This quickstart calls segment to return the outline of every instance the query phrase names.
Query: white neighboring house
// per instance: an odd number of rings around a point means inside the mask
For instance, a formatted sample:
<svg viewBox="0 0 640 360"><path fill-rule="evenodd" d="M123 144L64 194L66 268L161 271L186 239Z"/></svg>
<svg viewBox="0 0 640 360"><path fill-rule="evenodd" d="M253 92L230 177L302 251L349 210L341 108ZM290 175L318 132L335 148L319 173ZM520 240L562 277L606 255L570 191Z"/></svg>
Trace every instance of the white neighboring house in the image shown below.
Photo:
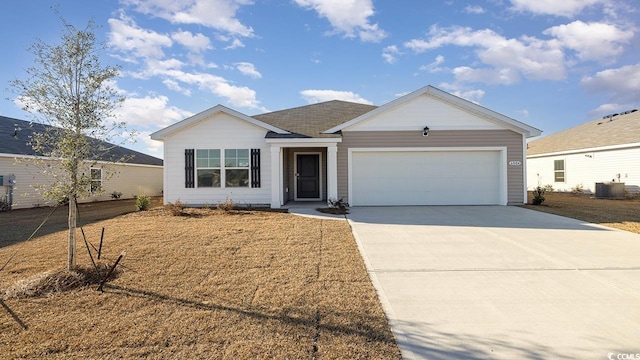
<svg viewBox="0 0 640 360"><path fill-rule="evenodd" d="M540 130L431 86L426 86L379 107L336 100L251 116L218 105L151 134L151 139L164 141L164 203L179 201L195 206L220 203L228 198L238 204L267 205L276 209L290 202L342 199L352 206L407 205L496 205L523 204L526 198L525 175L525 147L527 138L540 135Z"/></svg>
<svg viewBox="0 0 640 360"><path fill-rule="evenodd" d="M530 142L528 143L527 158L528 188L532 189L538 186L552 185L555 191L569 191L581 186L586 193L595 193L595 183L619 182L625 184L625 190L631 194L640 192L640 111L631 110L622 113L609 115Z"/></svg>
<svg viewBox="0 0 640 360"><path fill-rule="evenodd" d="M55 205L53 201L44 199L39 193L35 187L40 184L45 184L51 180L42 173L42 168L28 160L34 157L34 151L29 144L31 135L34 131L42 132L49 126L17 119L0 116L0 197L11 201L13 209ZM119 163L115 164L104 161L98 161L88 169L93 179L91 186L94 189L102 189L86 199L79 199L80 202L112 199L112 192L122 193L122 198L131 198L139 194L158 196L162 194L163 184L163 163L161 159L122 147L113 145L111 152L115 158L127 157L131 159L126 163ZM105 166L116 174L107 179ZM40 158L46 161L50 161L55 167L55 161L44 158Z"/></svg>

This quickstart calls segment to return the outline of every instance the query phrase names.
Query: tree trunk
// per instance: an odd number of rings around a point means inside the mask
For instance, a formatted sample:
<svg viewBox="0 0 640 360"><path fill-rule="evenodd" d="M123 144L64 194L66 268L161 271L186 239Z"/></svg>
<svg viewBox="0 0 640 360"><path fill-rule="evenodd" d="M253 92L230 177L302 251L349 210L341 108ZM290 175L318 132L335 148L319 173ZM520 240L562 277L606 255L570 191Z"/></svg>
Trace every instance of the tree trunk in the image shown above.
<svg viewBox="0 0 640 360"><path fill-rule="evenodd" d="M75 196L69 196L69 208L68 225L69 229L68 238L68 270L74 270L76 266L76 235L77 215L77 211L76 200Z"/></svg>

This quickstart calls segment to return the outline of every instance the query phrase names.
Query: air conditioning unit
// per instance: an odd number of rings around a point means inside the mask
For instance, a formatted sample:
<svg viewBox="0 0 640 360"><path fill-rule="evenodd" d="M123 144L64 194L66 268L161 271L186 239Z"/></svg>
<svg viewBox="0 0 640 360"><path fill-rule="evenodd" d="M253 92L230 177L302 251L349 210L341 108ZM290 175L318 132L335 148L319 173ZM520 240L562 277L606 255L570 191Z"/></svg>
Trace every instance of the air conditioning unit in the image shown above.
<svg viewBox="0 0 640 360"><path fill-rule="evenodd" d="M604 182L602 183L595 183L595 197L602 199L625 199L625 183L615 182Z"/></svg>

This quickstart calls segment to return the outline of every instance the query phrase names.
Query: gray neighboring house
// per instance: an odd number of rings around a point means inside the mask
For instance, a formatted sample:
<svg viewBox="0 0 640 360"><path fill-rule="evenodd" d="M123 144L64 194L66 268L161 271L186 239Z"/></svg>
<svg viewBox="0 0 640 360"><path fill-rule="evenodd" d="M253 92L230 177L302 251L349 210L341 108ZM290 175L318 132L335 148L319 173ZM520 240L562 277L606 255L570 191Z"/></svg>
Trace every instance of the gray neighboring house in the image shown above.
<svg viewBox="0 0 640 360"><path fill-rule="evenodd" d="M625 189L629 194L640 193L640 112L634 109L622 113L609 115L529 142L527 152L528 187L552 185L554 190L568 191L581 186L586 193L596 193L596 183L625 183Z"/></svg>
<svg viewBox="0 0 640 360"><path fill-rule="evenodd" d="M526 201L525 148L527 138L540 135L540 130L431 86L426 86L379 107L342 101L330 101L253 116L249 116L220 105L214 107L153 133L150 138L164 142L164 203L179 201L192 205L215 204L229 199L239 204L260 204L278 208L291 201L324 201L341 198L352 206L405 205L436 205L521 204Z"/></svg>
<svg viewBox="0 0 640 360"><path fill-rule="evenodd" d="M0 116L0 198L11 199L13 209L52 205L52 201L45 200L38 192L35 186L39 184L46 184L50 179L42 174L42 168L26 160L37 157L55 166L55 160L42 157L35 153L29 144L32 133L46 131L50 126L12 118ZM87 167L86 171L90 171L92 178L92 186L103 191L96 191L90 198L79 201L111 200L111 192L122 192L122 198L130 198L138 194L144 194L152 196L161 195L163 186L162 180L163 160L158 158L116 145L110 145L113 158L121 158L125 156L131 159L126 163L111 163L106 159L97 156L95 165ZM107 180L103 169L106 164L117 174Z"/></svg>

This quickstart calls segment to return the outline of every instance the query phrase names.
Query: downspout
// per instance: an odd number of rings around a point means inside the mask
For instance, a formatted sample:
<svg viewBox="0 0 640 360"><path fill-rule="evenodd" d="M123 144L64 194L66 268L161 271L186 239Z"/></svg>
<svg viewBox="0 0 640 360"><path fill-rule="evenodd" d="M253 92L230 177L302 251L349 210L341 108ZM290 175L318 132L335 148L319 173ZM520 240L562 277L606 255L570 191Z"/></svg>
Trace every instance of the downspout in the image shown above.
<svg viewBox="0 0 640 360"><path fill-rule="evenodd" d="M523 203L526 204L527 202L528 196L527 185L527 165L526 160L527 146L526 135L522 133L523 143L522 162L523 172L522 170L523 178L523 186L524 190L523 199Z"/></svg>

